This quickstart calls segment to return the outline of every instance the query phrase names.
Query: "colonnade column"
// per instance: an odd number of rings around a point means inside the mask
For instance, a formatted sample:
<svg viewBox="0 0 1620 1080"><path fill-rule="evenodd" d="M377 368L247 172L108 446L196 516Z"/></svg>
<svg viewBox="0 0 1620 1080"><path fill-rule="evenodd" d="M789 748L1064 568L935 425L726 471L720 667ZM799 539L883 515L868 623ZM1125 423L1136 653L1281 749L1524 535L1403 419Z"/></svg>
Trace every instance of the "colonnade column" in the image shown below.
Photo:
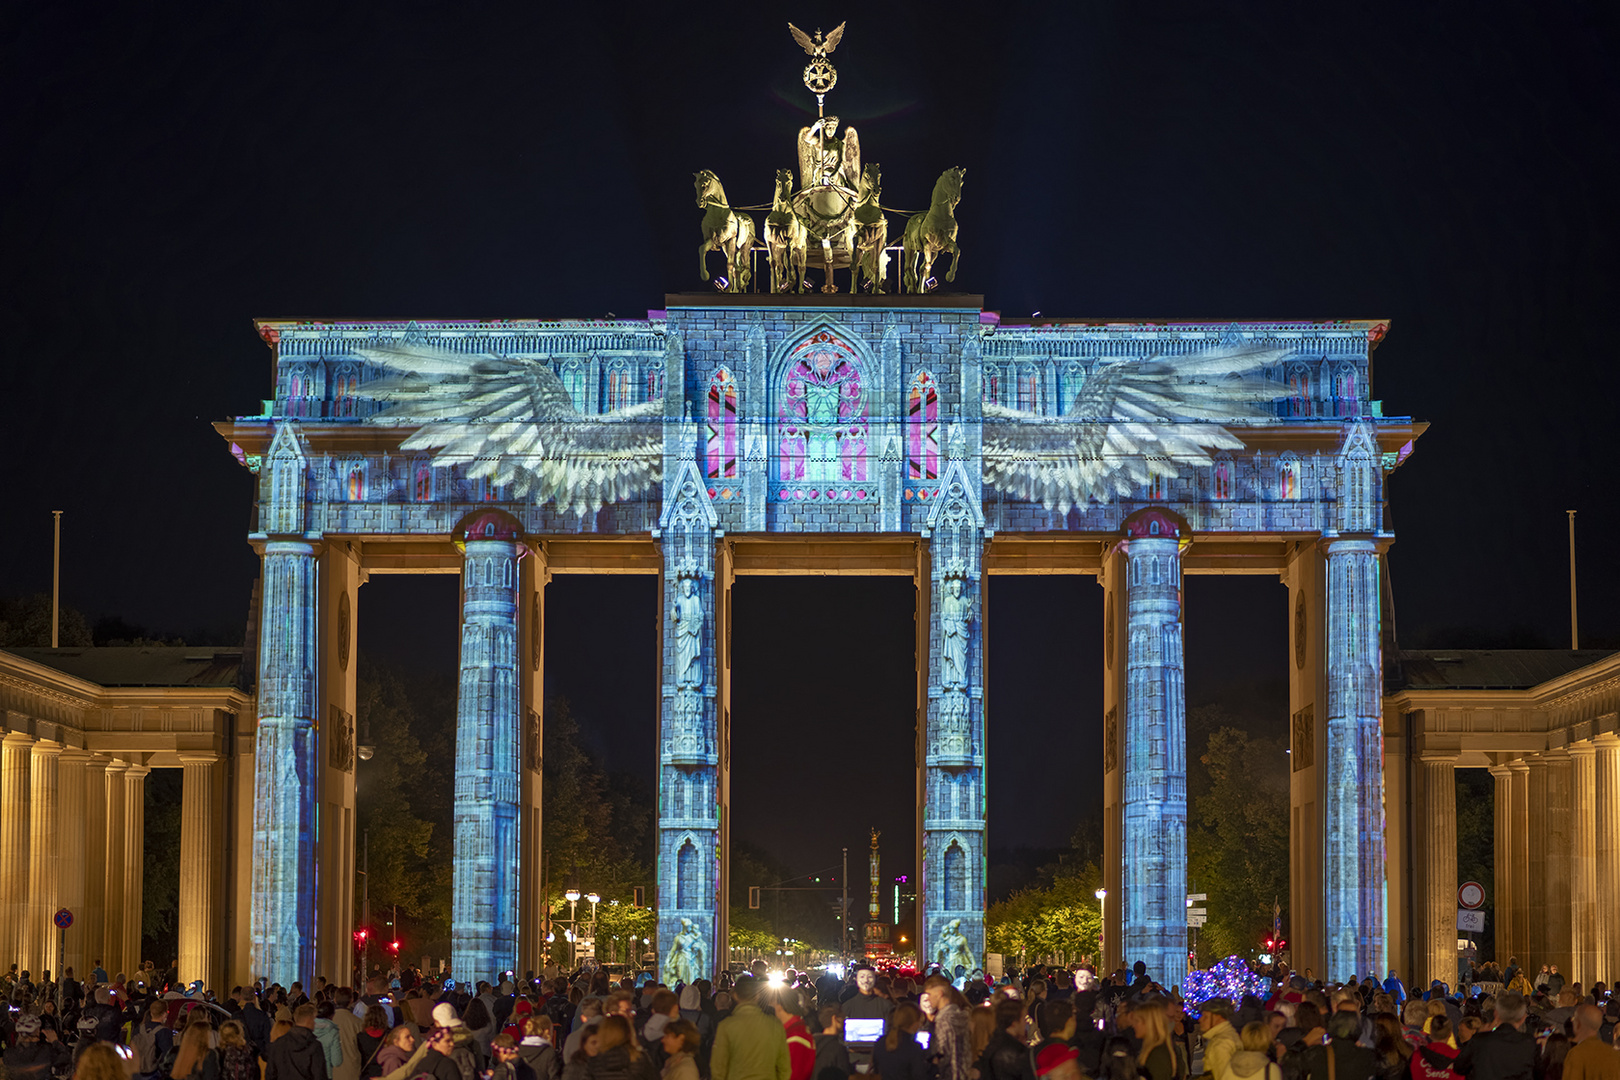
<svg viewBox="0 0 1620 1080"><path fill-rule="evenodd" d="M519 800L520 820L518 958L517 969L540 971L544 965L544 906L546 902L542 859L543 743L544 718L543 713L544 609L545 589L550 577L545 546L540 543L520 565L521 575L519 656L527 661L520 666L519 709L523 721Z"/></svg>
<svg viewBox="0 0 1620 1080"><path fill-rule="evenodd" d="M1334 538L1326 541L1327 611L1327 693L1326 746L1318 765L1325 768L1323 888L1324 902L1324 976L1335 980L1386 969L1386 890L1383 770L1380 577L1378 541L1372 539Z"/></svg>
<svg viewBox="0 0 1620 1080"><path fill-rule="evenodd" d="M517 521L501 511L487 511L472 515L459 531L465 530L458 704L457 708L452 928L452 968L463 978L499 983L501 972L517 967L519 738L518 639L519 560L524 552Z"/></svg>
<svg viewBox="0 0 1620 1080"><path fill-rule="evenodd" d="M1504 960L1517 957L1523 966L1537 950L1532 940L1530 900L1530 830L1529 767L1523 760L1510 763L1510 826L1507 857L1512 873L1508 909L1511 931L1512 950ZM1497 862L1501 862L1503 857L1498 855Z"/></svg>
<svg viewBox="0 0 1620 1080"><path fill-rule="evenodd" d="M1596 825L1596 749L1589 741L1570 745L1571 771L1570 883L1571 895L1571 969L1564 973L1567 980L1589 986L1595 980L1610 973L1599 966ZM1617 900L1611 893L1605 901L1612 905Z"/></svg>
<svg viewBox="0 0 1620 1080"><path fill-rule="evenodd" d="M32 738L21 732L10 732L0 742L0 957L14 958L22 955L30 896L28 884L29 844L30 773Z"/></svg>
<svg viewBox="0 0 1620 1080"><path fill-rule="evenodd" d="M1610 733L1595 738L1594 816L1595 820L1595 895L1600 905L1612 905L1620 895L1620 736ZM1611 916L1598 915L1597 967L1599 975L1612 977L1620 974L1620 922L1613 918L1610 906Z"/></svg>
<svg viewBox="0 0 1620 1080"><path fill-rule="evenodd" d="M131 765L125 775L124 890L124 951L126 971L139 967L142 959L144 863L144 804L145 782L150 770L143 765ZM172 957L153 958L156 963L167 963Z"/></svg>
<svg viewBox="0 0 1620 1080"><path fill-rule="evenodd" d="M57 840L60 905L74 914L74 926L66 933L64 965L73 969L76 977L82 979L88 974L90 957L86 955L87 936L86 881L86 831L85 816L87 800L86 782L90 755L85 750L67 749L58 760L58 791L59 827Z"/></svg>
<svg viewBox="0 0 1620 1080"><path fill-rule="evenodd" d="M56 953L57 932L52 924L52 916L58 905L59 876L58 767L63 745L41 739L33 744L30 770L30 821L27 918L21 955L24 967L30 967L37 976L43 970L59 971Z"/></svg>
<svg viewBox="0 0 1620 1080"><path fill-rule="evenodd" d="M1494 952L1501 966L1505 968L1509 956L1514 954L1516 947L1512 937L1511 902L1513 871L1510 861L1512 826L1511 772L1508 767L1500 765L1489 768L1489 772L1493 779L1493 890L1495 901L1492 921L1494 942Z"/></svg>
<svg viewBox="0 0 1620 1080"><path fill-rule="evenodd" d="M1546 847L1543 871L1538 880L1542 888L1544 957L1536 962L1557 965L1567 978L1571 961L1571 894L1572 782L1573 772L1571 759L1567 751L1559 750L1544 755L1546 780L1545 831L1536 833L1535 843Z"/></svg>
<svg viewBox="0 0 1620 1080"><path fill-rule="evenodd" d="M216 882L218 875L216 848L220 839L215 828L217 758L213 753L180 755L182 768L181 847L179 866L178 928L179 972L182 982L203 979L212 985L218 977L213 949L219 912L216 905Z"/></svg>
<svg viewBox="0 0 1620 1080"><path fill-rule="evenodd" d="M125 818L126 812L125 777L129 764L115 759L107 767L105 774L105 810L103 836L105 845L103 870L104 890L104 914L101 952L107 974L115 978L120 972L129 973L124 955L125 891Z"/></svg>
<svg viewBox="0 0 1620 1080"><path fill-rule="evenodd" d="M1423 923L1419 954L1423 960L1422 979L1424 983L1438 979L1450 985L1457 981L1457 830L1454 755L1427 754L1422 757L1423 781L1423 811L1417 832L1422 836L1422 895Z"/></svg>
<svg viewBox="0 0 1620 1080"><path fill-rule="evenodd" d="M1157 507L1135 512L1123 524L1127 585L1122 830L1124 858L1121 962L1144 961L1152 978L1167 986L1183 983L1187 967L1186 886L1187 863L1186 752L1180 549L1191 536L1183 520Z"/></svg>
<svg viewBox="0 0 1620 1080"><path fill-rule="evenodd" d="M287 539L265 542L262 555L259 699L255 748L251 904L251 975L288 985L295 980L312 980L316 870L315 865L315 718L317 685L315 559L311 542ZM114 906L109 894L109 920Z"/></svg>
<svg viewBox="0 0 1620 1080"><path fill-rule="evenodd" d="M83 953L84 969L78 972L81 978L87 978L97 961L105 961L105 915L106 875L107 769L110 763L106 758L91 757L85 767L83 819L84 911L76 917L76 928Z"/></svg>

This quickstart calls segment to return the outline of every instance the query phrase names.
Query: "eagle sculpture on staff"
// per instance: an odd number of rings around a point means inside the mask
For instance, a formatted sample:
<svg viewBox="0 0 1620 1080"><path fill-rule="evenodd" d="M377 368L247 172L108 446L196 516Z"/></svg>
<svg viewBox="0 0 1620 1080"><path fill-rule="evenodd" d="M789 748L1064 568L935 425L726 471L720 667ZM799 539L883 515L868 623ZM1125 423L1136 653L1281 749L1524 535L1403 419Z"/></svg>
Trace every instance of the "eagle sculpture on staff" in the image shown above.
<svg viewBox="0 0 1620 1080"><path fill-rule="evenodd" d="M840 42L847 23L841 23L831 32L824 37L818 29L814 39L791 23L787 24L796 42L813 58L822 58L831 54Z"/></svg>

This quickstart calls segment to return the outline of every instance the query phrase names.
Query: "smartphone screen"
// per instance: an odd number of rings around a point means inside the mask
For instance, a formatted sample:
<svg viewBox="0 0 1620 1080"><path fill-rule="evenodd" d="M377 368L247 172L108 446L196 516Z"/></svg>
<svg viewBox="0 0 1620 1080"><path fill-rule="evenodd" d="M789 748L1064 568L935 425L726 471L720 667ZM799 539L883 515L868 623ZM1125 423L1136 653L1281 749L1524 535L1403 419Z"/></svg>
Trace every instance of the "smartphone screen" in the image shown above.
<svg viewBox="0 0 1620 1080"><path fill-rule="evenodd" d="M927 1031L918 1031L915 1035L916 1042L925 1050L929 1048L931 1039L931 1034Z"/></svg>

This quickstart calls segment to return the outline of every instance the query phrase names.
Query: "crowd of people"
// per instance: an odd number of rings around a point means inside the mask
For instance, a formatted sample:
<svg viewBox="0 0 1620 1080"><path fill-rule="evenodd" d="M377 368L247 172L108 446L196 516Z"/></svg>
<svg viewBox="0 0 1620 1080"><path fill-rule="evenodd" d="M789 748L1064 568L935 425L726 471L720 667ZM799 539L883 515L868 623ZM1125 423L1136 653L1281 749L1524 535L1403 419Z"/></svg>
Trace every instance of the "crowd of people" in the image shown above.
<svg viewBox="0 0 1620 1080"><path fill-rule="evenodd" d="M0 981L8 1011L0 1030L0 1080L582 1080L845 1080L856 1075L905 1080L1620 1080L1620 999L1605 986L1515 978L1477 980L1454 992L1439 983L1412 995L1395 976L1327 984L1281 967L1255 975L1253 993L1192 1003L1156 983L1141 964L1099 977L1090 966L1037 967L997 980L875 971L771 972L758 960L746 974L665 987L646 973L614 979L594 965L569 973L549 969L495 985L456 983L410 970L354 988L326 982L237 986L224 995L148 965L133 978L96 969L82 981L69 968L59 981L11 969Z"/></svg>

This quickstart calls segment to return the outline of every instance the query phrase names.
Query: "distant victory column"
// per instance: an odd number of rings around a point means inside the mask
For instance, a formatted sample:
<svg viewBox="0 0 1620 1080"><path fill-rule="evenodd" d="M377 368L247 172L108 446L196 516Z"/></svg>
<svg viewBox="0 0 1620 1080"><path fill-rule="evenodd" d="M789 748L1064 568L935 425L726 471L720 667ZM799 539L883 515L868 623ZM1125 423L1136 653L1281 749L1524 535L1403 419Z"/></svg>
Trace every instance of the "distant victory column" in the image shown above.
<svg viewBox="0 0 1620 1080"><path fill-rule="evenodd" d="M868 920L865 925L864 940L868 956L887 952L891 949L888 944L890 925L881 921L879 831L873 828L869 851L869 870L870 882Z"/></svg>

